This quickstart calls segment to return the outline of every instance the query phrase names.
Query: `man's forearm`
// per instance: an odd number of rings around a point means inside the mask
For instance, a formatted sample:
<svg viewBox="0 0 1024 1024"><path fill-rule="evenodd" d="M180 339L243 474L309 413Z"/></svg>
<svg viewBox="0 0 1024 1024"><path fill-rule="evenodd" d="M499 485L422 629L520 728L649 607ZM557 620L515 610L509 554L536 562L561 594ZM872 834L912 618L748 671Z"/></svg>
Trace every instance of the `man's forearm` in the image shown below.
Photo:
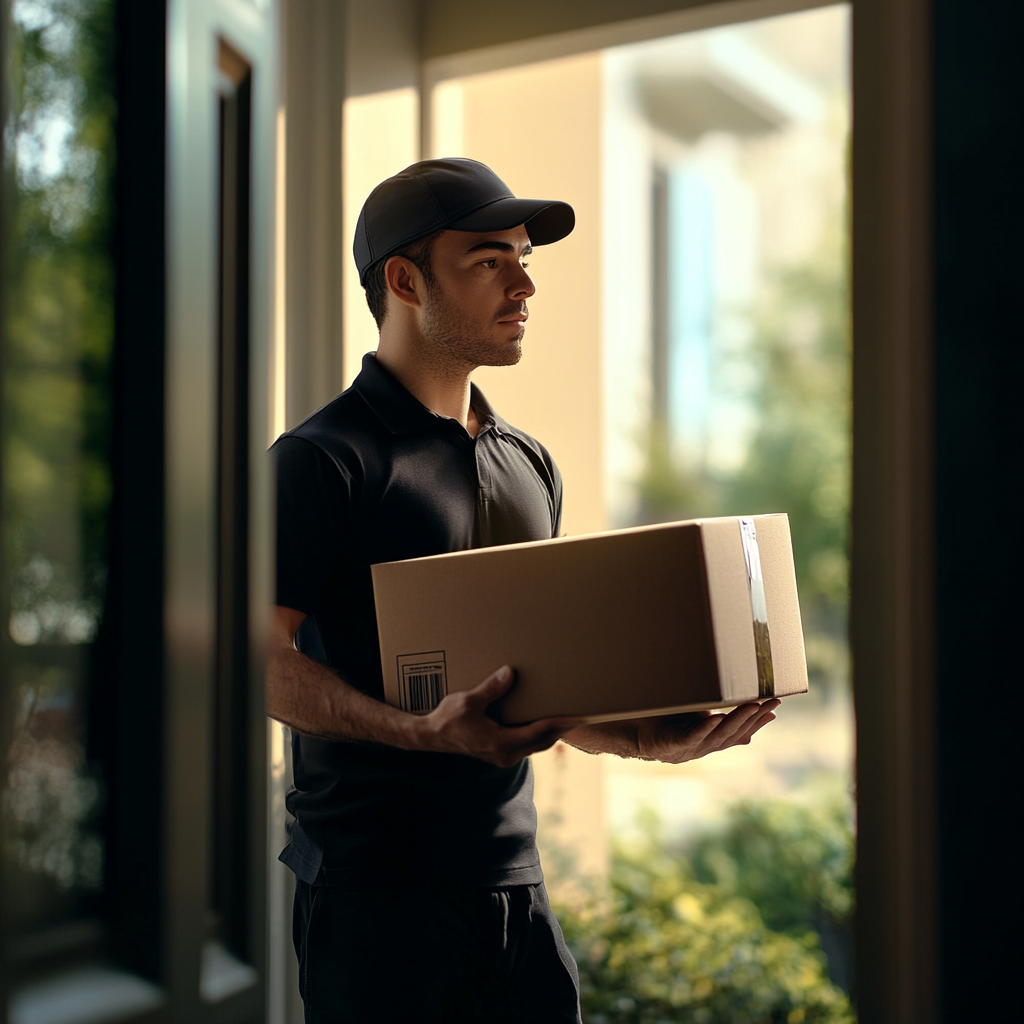
<svg viewBox="0 0 1024 1024"><path fill-rule="evenodd" d="M514 670L504 665L473 688L447 695L426 715L412 715L370 697L345 682L330 669L295 650L294 637L306 613L280 604L274 608L266 660L266 713L301 735L333 742L370 743L402 749L473 757L501 767L510 767L526 756L549 747L579 720L546 718L523 726L501 726L487 714L488 707L506 694L514 681Z"/></svg>
<svg viewBox="0 0 1024 1024"><path fill-rule="evenodd" d="M343 680L328 668L291 647L273 645L267 656L266 693L266 714L302 735L326 740L385 744L406 749L415 749L419 744L416 737L417 718L364 694Z"/></svg>

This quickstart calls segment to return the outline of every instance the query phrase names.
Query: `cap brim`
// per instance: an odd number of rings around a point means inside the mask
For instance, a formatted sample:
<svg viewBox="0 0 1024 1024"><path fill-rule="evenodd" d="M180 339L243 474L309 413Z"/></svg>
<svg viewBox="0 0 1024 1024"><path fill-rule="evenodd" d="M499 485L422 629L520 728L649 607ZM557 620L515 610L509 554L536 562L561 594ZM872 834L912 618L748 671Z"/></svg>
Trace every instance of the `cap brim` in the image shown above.
<svg viewBox="0 0 1024 1024"><path fill-rule="evenodd" d="M509 197L497 200L445 226L449 230L480 232L506 230L525 224L532 245L541 245L555 242L567 236L575 227L575 216L573 208L565 202L521 199Z"/></svg>

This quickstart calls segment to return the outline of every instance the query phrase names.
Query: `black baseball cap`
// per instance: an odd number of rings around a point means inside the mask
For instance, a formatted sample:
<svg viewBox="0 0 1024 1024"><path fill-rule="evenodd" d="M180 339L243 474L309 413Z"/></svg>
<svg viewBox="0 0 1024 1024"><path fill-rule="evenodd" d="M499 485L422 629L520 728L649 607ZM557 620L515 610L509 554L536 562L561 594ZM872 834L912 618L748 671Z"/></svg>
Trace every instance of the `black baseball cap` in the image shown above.
<svg viewBox="0 0 1024 1024"><path fill-rule="evenodd" d="M377 185L364 203L357 222L353 250L361 284L365 285L366 274L372 265L389 257L416 240L443 229L477 232L502 231L524 224L533 246L559 241L573 230L575 223L574 209L564 201L517 199L506 184L485 164L466 158L444 158L417 162Z"/></svg>

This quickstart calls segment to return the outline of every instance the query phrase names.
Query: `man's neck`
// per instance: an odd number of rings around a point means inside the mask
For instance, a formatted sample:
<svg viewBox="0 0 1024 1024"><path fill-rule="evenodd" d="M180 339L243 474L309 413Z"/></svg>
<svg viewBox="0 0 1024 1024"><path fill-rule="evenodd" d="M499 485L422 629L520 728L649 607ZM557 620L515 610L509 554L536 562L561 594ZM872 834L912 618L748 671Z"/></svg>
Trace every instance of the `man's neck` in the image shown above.
<svg viewBox="0 0 1024 1024"><path fill-rule="evenodd" d="M479 426L470 404L471 387L470 376L473 367L463 364L455 365L424 355L425 346L415 344L414 340L388 331L385 323L376 355L379 364L390 373L422 404L436 414L454 419L463 425L472 436L476 436Z"/></svg>

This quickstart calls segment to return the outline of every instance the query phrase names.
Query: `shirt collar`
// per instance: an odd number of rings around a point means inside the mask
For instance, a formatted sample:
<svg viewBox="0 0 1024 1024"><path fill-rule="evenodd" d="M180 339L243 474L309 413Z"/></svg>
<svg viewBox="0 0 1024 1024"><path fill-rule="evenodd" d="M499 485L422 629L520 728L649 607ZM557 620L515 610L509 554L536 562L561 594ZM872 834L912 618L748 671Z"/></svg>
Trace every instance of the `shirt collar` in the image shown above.
<svg viewBox="0 0 1024 1024"><path fill-rule="evenodd" d="M508 427L499 415L495 412L483 393L475 384L471 383L470 404L476 414L480 428L478 436L488 430L493 430L499 433Z"/></svg>
<svg viewBox="0 0 1024 1024"><path fill-rule="evenodd" d="M364 355L361 369L352 386L391 432L395 434L408 433L430 428L447 419L429 410L377 361L373 352ZM507 425L495 412L480 389L471 384L471 405L476 412L482 433L488 429L507 430Z"/></svg>

